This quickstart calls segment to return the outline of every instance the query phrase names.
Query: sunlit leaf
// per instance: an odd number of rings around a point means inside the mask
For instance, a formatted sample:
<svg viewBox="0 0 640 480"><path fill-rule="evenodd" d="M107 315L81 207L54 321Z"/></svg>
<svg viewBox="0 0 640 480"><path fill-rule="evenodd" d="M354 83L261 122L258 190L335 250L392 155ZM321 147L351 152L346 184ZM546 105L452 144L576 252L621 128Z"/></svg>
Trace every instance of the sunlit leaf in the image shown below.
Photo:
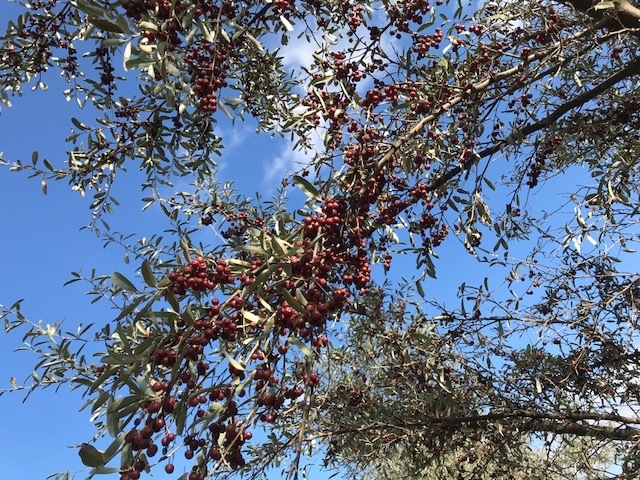
<svg viewBox="0 0 640 480"><path fill-rule="evenodd" d="M79 453L82 463L87 466L92 467L98 467L102 466L106 463L101 452L91 445L84 442L80 448Z"/></svg>
<svg viewBox="0 0 640 480"><path fill-rule="evenodd" d="M319 201L320 197L318 190L307 180L301 176L295 175L293 178L294 183L310 198L314 200Z"/></svg>
<svg viewBox="0 0 640 480"><path fill-rule="evenodd" d="M114 286L123 290L134 292L138 292L136 288L128 279L118 272L114 272L111 276L111 280Z"/></svg>

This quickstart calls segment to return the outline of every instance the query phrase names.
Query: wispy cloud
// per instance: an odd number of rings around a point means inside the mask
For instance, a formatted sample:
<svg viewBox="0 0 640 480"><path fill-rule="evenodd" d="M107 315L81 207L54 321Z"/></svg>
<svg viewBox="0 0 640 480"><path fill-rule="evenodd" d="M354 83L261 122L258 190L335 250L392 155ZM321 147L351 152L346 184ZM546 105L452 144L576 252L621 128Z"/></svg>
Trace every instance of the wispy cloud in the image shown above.
<svg viewBox="0 0 640 480"><path fill-rule="evenodd" d="M281 179L294 172L299 152L292 149L283 148L280 153L263 167L264 173L262 184L262 191L272 193L280 186Z"/></svg>
<svg viewBox="0 0 640 480"><path fill-rule="evenodd" d="M310 41L308 41L304 36L296 40L290 40L289 44L281 48L280 52L282 56L284 65L297 71L301 66L308 66L314 61L313 54L321 48L318 45Z"/></svg>
<svg viewBox="0 0 640 480"><path fill-rule="evenodd" d="M295 148L293 142L287 141L273 159L264 164L263 170L264 174L262 182L262 191L269 193L273 193L280 185L282 180L290 175L303 169L308 166L314 154L312 150L306 152Z"/></svg>

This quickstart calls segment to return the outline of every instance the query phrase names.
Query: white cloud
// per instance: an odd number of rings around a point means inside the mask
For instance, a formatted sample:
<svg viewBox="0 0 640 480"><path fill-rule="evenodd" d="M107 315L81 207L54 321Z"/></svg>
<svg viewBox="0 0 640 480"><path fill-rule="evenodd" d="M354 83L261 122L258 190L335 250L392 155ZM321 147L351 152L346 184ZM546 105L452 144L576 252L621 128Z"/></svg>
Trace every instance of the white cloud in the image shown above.
<svg viewBox="0 0 640 480"><path fill-rule="evenodd" d="M310 131L309 137L311 148L306 150L295 149L293 141L286 141L278 153L272 160L265 163L263 168L264 176L262 182L262 188L265 193L272 193L280 186L280 182L288 176L304 169L309 166L316 151L322 146L322 139L317 131ZM312 176L314 172L310 172Z"/></svg>
<svg viewBox="0 0 640 480"><path fill-rule="evenodd" d="M288 45L284 46L279 50L283 60L284 65L293 69L297 70L302 66L309 66L314 61L313 54L321 48L318 45L309 41L304 36L299 39L295 38L291 38Z"/></svg>
<svg viewBox="0 0 640 480"><path fill-rule="evenodd" d="M293 148L283 148L281 152L271 161L264 166L264 176L262 182L262 190L265 192L272 193L279 188L281 179L290 174L295 170L296 157L299 152L293 150Z"/></svg>

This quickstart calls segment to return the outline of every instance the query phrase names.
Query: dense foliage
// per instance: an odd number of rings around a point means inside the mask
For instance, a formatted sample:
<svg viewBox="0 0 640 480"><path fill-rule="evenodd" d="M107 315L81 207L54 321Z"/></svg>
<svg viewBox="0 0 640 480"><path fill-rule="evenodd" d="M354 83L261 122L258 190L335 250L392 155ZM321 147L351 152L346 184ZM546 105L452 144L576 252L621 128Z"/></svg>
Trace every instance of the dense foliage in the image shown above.
<svg viewBox="0 0 640 480"><path fill-rule="evenodd" d="M73 120L67 162L1 160L4 166L48 181L65 180L75 191L94 197L91 228L108 243L120 243L140 265L137 280L118 274L85 278L96 297L109 299L117 308L116 317L103 328L73 334L46 330L23 317L19 303L2 311L8 330L22 327L41 359L32 389L68 382L90 399L99 441L80 448L81 461L96 473L119 473L121 480L135 480L155 469L174 470L174 456L185 456L193 467L180 478L193 480L237 474L261 478L276 464L297 479L303 456L323 455L326 463L357 475L433 475L448 478L636 478L640 473L637 297L640 279L632 268L638 208L640 7L629 1L431 2L427 0L376 1L40 0L29 2L0 39L0 99L5 105L29 83L41 86L52 69L68 80L66 95L84 107ZM217 127L220 115L256 124L262 132L293 137L296 147L308 153L309 162L283 181L306 194L304 205L282 194L268 201L241 196L220 178L214 160L224 144ZM174 238L148 234L137 243L110 231L104 222L117 203L109 186L133 168L145 173L140 195L146 207L164 210ZM456 241L464 246L470 264L487 278L460 284L455 301L434 297L423 282L447 274L437 252ZM290 42L306 42L315 49L309 63L290 69L282 59ZM162 195L181 176L193 182L193 191ZM213 232L207 246L192 241L195 229ZM100 361L76 353L89 339ZM394 262L413 260L415 271L394 271Z"/></svg>

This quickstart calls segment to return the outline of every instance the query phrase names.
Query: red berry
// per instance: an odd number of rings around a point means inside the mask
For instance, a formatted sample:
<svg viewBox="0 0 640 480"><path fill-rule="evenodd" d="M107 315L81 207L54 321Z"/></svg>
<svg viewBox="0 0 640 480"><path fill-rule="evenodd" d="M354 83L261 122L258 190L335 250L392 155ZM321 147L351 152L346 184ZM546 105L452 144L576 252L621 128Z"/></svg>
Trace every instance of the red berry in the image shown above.
<svg viewBox="0 0 640 480"><path fill-rule="evenodd" d="M147 412L152 413L156 413L161 410L162 404L158 401L153 401L148 404L147 408Z"/></svg>
<svg viewBox="0 0 640 480"><path fill-rule="evenodd" d="M163 390L164 388L164 386L162 382L155 382L151 387L154 392L159 392Z"/></svg>
<svg viewBox="0 0 640 480"><path fill-rule="evenodd" d="M158 446L155 444L151 444L147 449L147 455L148 457L152 457L155 456L158 451Z"/></svg>
<svg viewBox="0 0 640 480"><path fill-rule="evenodd" d="M164 428L166 423L165 422L164 418L158 417L160 418L156 418L154 422L154 427L153 427L155 432L158 432Z"/></svg>

